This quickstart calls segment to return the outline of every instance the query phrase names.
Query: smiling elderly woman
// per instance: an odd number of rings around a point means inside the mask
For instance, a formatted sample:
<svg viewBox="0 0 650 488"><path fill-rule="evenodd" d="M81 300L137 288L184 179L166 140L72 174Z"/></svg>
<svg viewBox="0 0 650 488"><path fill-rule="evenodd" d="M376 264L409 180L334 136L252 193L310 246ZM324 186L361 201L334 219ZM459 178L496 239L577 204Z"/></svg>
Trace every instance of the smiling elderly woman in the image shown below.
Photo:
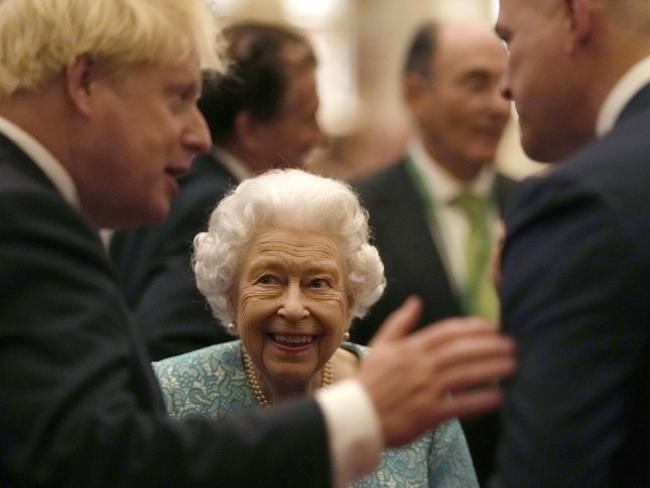
<svg viewBox="0 0 650 488"><path fill-rule="evenodd" d="M215 417L280 401L290 396L307 394L354 374L367 351L364 347L345 342L352 320L363 315L382 293L385 286L382 263L375 247L369 244L367 216L354 193L341 182L294 169L272 171L244 181L218 205L211 216L208 231L195 237L194 269L199 289L205 296L217 318L242 340L217 345L154 363L169 413L178 417L200 414ZM406 447L386 450L377 470L356 483L354 487L415 486L471 487L478 485L459 422L453 421L440 426Z"/></svg>

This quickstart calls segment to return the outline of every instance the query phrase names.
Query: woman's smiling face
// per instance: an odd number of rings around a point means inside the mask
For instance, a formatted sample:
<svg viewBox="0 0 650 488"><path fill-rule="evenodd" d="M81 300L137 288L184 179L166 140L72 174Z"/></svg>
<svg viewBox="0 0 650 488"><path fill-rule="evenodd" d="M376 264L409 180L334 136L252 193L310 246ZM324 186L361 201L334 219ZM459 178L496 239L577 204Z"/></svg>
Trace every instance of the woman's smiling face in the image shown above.
<svg viewBox="0 0 650 488"><path fill-rule="evenodd" d="M320 233L281 228L262 230L253 238L241 262L239 276L232 300L233 317L245 348L268 389L273 390L308 391L310 383L338 348L350 323L350 304L346 284L347 271L340 247L336 239Z"/></svg>

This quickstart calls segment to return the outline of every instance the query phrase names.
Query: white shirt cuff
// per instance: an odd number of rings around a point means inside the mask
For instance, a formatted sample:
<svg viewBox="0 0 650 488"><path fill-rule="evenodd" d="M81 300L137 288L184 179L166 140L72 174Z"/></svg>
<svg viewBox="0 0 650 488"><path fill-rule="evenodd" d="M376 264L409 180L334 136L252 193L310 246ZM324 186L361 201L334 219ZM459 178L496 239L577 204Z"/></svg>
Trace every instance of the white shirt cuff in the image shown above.
<svg viewBox="0 0 650 488"><path fill-rule="evenodd" d="M334 488L346 488L353 482L373 470L379 462L384 442L379 420L376 411L365 390L357 380L348 379L328 388L319 390L316 394L316 399L323 411L328 431L330 455L332 462L332 476Z"/></svg>

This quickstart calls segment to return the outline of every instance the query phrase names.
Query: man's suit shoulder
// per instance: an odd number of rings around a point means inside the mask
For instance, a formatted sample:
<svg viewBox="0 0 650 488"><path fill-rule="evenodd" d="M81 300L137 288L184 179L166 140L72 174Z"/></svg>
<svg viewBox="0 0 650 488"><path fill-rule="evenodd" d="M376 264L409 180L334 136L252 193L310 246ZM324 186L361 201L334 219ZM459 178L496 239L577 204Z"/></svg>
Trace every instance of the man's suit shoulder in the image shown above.
<svg viewBox="0 0 650 488"><path fill-rule="evenodd" d="M627 119L615 127L611 132L587 145L568 160L560 164L541 177L533 177L523 183L515 194L508 217L511 226L516 224L539 212L567 205L579 198L583 199L599 200L602 208L625 217L628 222L636 216L637 220L644 221L650 213L650 194L647 190L647 183L650 179L650 111L645 111Z"/></svg>
<svg viewBox="0 0 650 488"><path fill-rule="evenodd" d="M379 199L383 199L390 196L395 185L396 181L402 180L406 174L405 164L405 160L400 160L393 163L389 166L378 171L356 182L355 186L363 202L368 205Z"/></svg>
<svg viewBox="0 0 650 488"><path fill-rule="evenodd" d="M190 172L179 179L180 193L172 204L171 210L166 222L167 226L172 226L179 220L187 218L187 214L194 214L205 223L216 204L236 183L233 177L218 160L208 154L195 157Z"/></svg>

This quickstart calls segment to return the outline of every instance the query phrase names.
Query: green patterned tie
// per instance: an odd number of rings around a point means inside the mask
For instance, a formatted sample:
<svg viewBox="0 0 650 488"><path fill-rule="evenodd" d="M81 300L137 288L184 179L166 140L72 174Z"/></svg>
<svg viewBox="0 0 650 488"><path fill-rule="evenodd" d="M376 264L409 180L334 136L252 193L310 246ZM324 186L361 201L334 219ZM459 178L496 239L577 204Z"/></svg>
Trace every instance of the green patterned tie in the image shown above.
<svg viewBox="0 0 650 488"><path fill-rule="evenodd" d="M466 239L464 253L465 251L466 273L464 283L464 292L467 309L471 314L480 316L494 321L498 321L499 311L498 297L490 274L491 268L490 264L492 245L489 210L487 201L469 192L463 191L452 202L464 211L468 219L470 231Z"/></svg>

